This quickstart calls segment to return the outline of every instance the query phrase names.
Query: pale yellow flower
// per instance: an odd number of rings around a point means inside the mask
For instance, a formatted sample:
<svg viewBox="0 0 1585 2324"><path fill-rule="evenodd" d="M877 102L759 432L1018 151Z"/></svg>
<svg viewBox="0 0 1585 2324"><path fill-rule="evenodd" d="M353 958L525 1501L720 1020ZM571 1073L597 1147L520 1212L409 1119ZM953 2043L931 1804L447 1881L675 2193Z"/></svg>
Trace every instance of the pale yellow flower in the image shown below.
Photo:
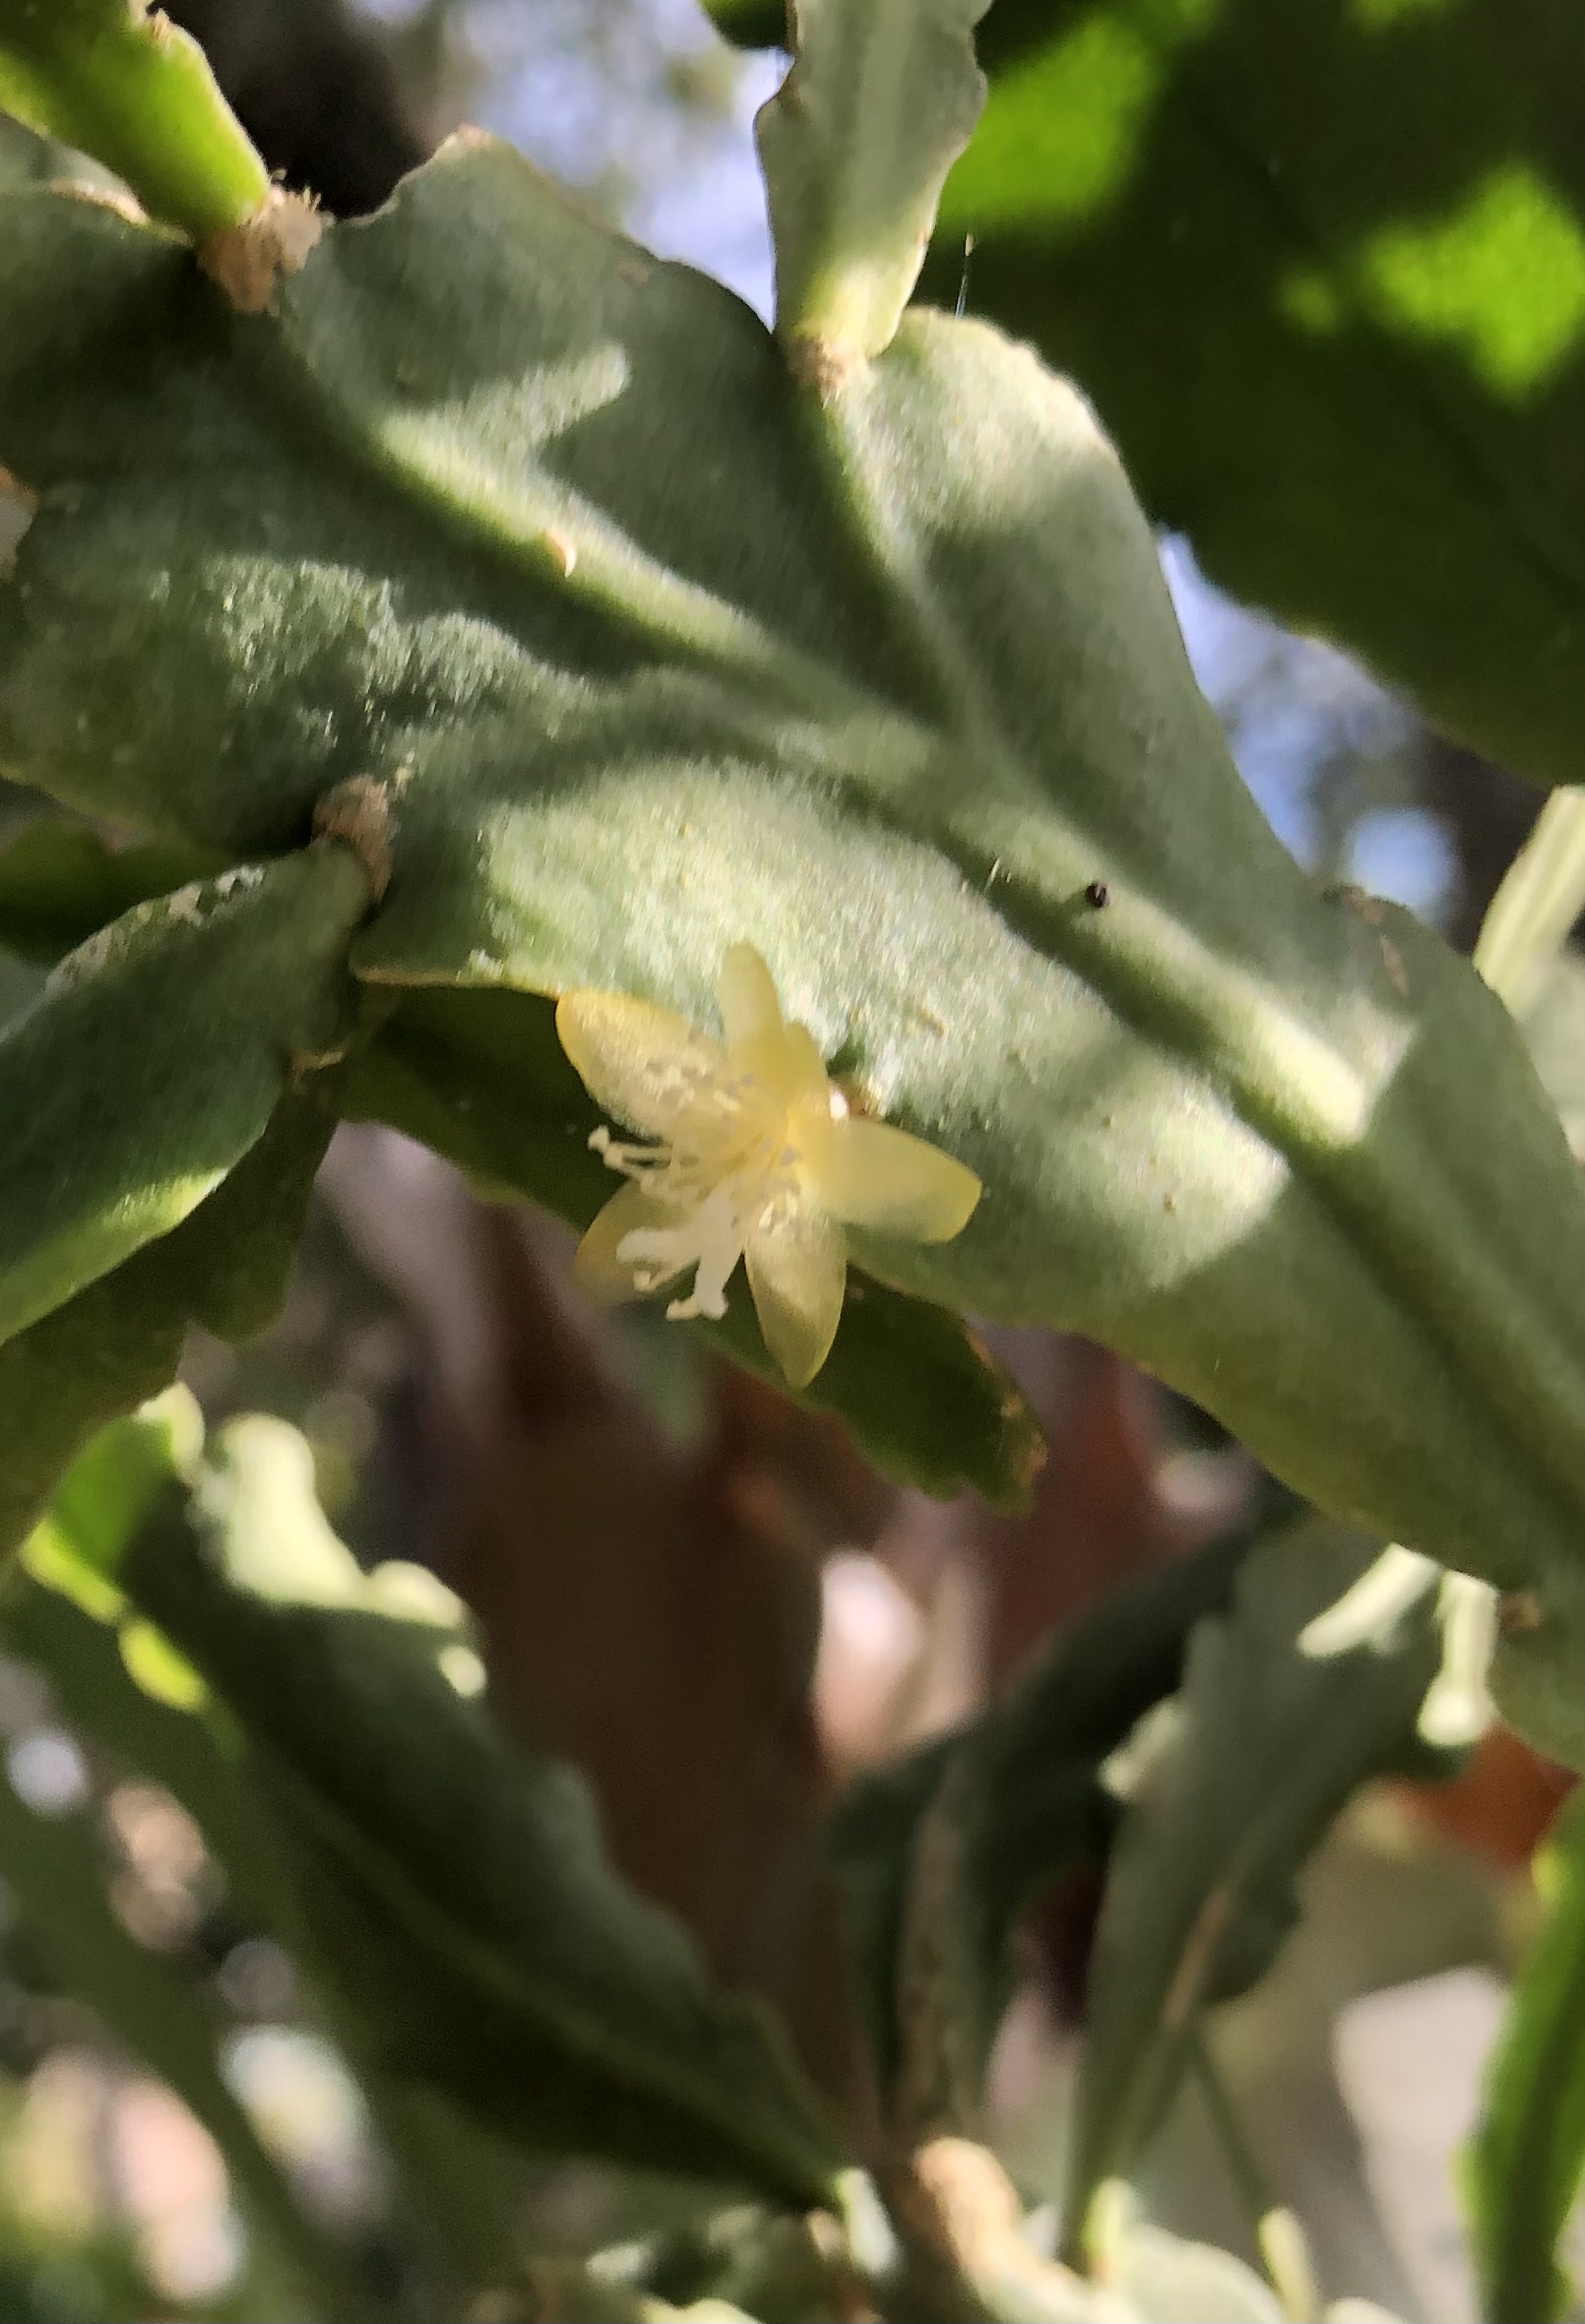
<svg viewBox="0 0 1585 2324"><path fill-rule="evenodd" d="M602 1128L590 1139L609 1166L631 1180L601 1212L579 1247L575 1275L595 1297L612 1301L660 1292L692 1271L693 1288L666 1307L670 1318L724 1315L728 1284L742 1257L766 1344L792 1385L804 1386L826 1361L845 1297L850 1225L929 1243L948 1241L966 1225L983 1189L969 1167L907 1132L852 1113L805 1026L784 1020L772 974L754 947L742 942L728 949L717 989L724 1036L716 1040L671 1012L620 993L578 989L560 997L555 1020L563 1047L599 1105L653 1145L619 1144Z"/></svg>

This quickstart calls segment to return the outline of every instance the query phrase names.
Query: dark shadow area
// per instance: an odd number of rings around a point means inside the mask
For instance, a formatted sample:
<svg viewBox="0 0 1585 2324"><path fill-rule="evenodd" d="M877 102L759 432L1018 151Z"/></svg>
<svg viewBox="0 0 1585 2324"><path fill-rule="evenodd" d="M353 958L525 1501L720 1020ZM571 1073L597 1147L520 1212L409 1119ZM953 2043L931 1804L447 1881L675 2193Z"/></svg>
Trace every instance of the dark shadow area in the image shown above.
<svg viewBox="0 0 1585 2324"><path fill-rule="evenodd" d="M381 33L338 0L173 0L166 13L201 41L224 93L269 165L293 188L312 191L334 216L354 216L372 211L387 199L399 178L424 158L429 144L405 103Z"/></svg>

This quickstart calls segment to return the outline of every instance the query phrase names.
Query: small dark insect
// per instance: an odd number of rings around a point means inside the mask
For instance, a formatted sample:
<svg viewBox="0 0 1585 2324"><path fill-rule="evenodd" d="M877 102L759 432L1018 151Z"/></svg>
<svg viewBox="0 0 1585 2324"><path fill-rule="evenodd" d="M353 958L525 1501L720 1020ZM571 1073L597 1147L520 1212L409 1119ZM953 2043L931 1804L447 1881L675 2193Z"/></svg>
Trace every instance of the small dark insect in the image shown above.
<svg viewBox="0 0 1585 2324"><path fill-rule="evenodd" d="M1094 909L1104 909L1110 901L1110 892L1106 882L1099 880L1092 880L1086 887L1084 893L1086 902Z"/></svg>

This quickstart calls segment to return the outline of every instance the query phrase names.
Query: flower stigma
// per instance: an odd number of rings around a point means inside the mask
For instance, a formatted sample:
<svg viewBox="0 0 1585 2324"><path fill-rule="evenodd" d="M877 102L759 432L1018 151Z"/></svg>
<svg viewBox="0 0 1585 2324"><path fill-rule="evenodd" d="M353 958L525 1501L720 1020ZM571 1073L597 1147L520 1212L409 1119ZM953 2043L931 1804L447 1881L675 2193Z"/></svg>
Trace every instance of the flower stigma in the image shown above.
<svg viewBox="0 0 1585 2324"><path fill-rule="evenodd" d="M805 1026L784 1019L772 973L751 944L729 946L717 983L723 1036L717 1040L673 1013L621 993L578 989L561 995L555 1016L561 1043L597 1104L647 1143L622 1141L601 1126L589 1143L626 1183L602 1210L580 1245L574 1275L592 1295L609 1302L676 1289L666 1310L673 1319L725 1316L729 1284L741 1260L768 1349L792 1387L806 1386L829 1354L845 1301L850 1226L938 1244L960 1233L980 1200L981 1180L967 1165L909 1133L855 1113Z"/></svg>

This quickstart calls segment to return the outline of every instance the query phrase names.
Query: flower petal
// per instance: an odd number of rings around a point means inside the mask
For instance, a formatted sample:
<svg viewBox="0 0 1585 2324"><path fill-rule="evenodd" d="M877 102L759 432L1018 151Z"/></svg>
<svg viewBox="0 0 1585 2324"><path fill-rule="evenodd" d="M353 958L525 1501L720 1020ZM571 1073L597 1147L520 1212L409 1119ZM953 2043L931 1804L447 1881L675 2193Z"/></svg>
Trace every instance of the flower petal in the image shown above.
<svg viewBox="0 0 1585 2324"><path fill-rule="evenodd" d="M750 1288L766 1344L792 1387L804 1387L824 1364L840 1322L846 1288L846 1239L840 1226L816 1209L799 1208L774 1225L753 1229L745 1253Z"/></svg>
<svg viewBox="0 0 1585 2324"><path fill-rule="evenodd" d="M764 959L752 945L740 941L727 948L718 981L717 992L727 1049L734 1064L739 1062L740 1049L769 1036L780 1036L784 1023L775 981Z"/></svg>
<svg viewBox="0 0 1585 2324"><path fill-rule="evenodd" d="M805 1026L784 1020L775 984L765 962L752 946L742 942L728 949L717 988L729 1058L735 1073L750 1076L784 1107L811 1106L823 1119L828 1109L829 1081L820 1050Z"/></svg>
<svg viewBox="0 0 1585 2324"><path fill-rule="evenodd" d="M632 1130L651 1137L664 1137L702 1082L717 1082L727 1070L722 1047L676 1014L640 999L608 991L581 989L563 993L556 1006L556 1028L562 1046L598 1105Z"/></svg>
<svg viewBox="0 0 1585 2324"><path fill-rule="evenodd" d="M853 1117L835 1122L809 1154L807 1172L811 1193L832 1217L849 1225L928 1243L949 1241L965 1227L981 1197L983 1183L969 1166L918 1137L881 1122Z"/></svg>
<svg viewBox="0 0 1585 2324"><path fill-rule="evenodd" d="M685 1260L672 1273L641 1289L634 1280L634 1264L617 1259L617 1248L631 1232L675 1225L675 1211L660 1202L641 1184L631 1183L624 1185L601 1211L582 1239L574 1261L573 1278L580 1289L595 1301L606 1305L636 1299L662 1289L687 1270Z"/></svg>

